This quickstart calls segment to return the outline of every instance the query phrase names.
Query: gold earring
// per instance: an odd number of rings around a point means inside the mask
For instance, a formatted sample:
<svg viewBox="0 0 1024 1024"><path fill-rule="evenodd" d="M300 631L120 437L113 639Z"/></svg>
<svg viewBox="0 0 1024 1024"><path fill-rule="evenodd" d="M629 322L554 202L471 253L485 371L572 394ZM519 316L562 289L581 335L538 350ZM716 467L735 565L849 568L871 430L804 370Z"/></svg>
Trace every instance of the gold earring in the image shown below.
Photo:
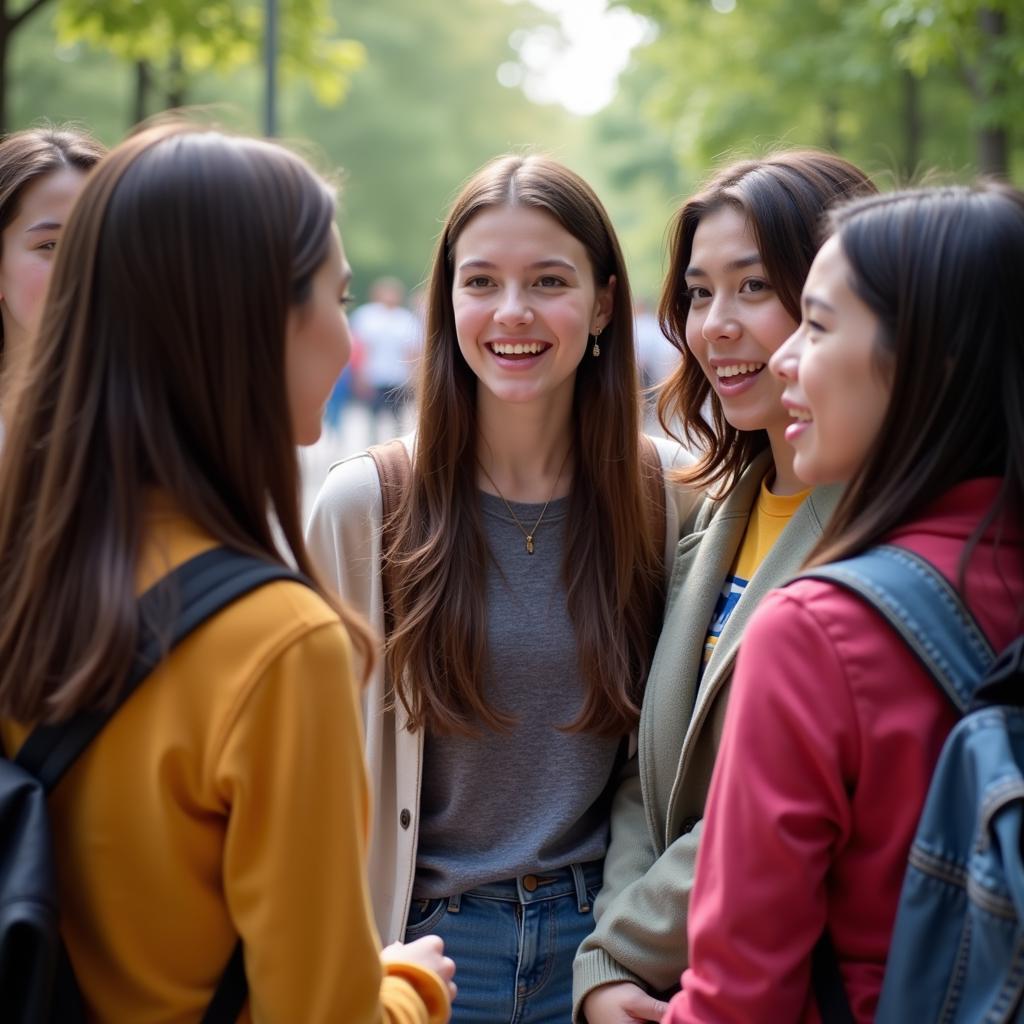
<svg viewBox="0 0 1024 1024"><path fill-rule="evenodd" d="M592 349L592 356L595 358L599 357L600 353L600 348L598 343L598 339L601 333L602 327L595 328L593 335L594 337L594 343Z"/></svg>

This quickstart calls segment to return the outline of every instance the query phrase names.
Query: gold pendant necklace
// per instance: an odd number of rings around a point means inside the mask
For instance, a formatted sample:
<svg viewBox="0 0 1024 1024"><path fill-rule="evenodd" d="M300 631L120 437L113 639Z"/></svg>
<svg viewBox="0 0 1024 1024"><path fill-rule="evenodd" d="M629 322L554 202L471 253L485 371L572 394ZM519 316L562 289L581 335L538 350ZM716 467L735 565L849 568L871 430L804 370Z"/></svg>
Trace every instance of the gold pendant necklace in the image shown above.
<svg viewBox="0 0 1024 1024"><path fill-rule="evenodd" d="M478 466L503 502L511 517L513 522L523 535L525 542L525 548L528 555L533 555L535 550L534 537L539 526L556 491L571 450L571 445L566 453L557 475L551 492L531 530L527 531L504 496L499 487L478 458Z"/></svg>

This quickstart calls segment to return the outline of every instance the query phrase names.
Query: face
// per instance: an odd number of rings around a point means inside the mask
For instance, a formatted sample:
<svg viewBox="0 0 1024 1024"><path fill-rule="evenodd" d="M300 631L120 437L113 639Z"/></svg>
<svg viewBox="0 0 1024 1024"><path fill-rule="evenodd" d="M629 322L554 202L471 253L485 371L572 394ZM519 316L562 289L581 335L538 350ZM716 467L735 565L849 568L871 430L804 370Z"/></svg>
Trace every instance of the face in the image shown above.
<svg viewBox="0 0 1024 1024"><path fill-rule="evenodd" d="M18 213L3 232L0 256L0 315L3 323L5 343L13 348L21 346L38 328L56 248L74 202L85 183L86 174L74 169L60 169L37 179L27 186L21 195Z"/></svg>
<svg viewBox="0 0 1024 1024"><path fill-rule="evenodd" d="M593 268L583 244L546 213L529 207L506 206L486 209L473 218L458 237L454 251L455 275L452 294L456 330L460 351L480 383L479 400L514 404L559 401L571 403L576 371L588 348L588 336L605 327L610 320L615 279L599 289L595 284Z"/></svg>
<svg viewBox="0 0 1024 1024"><path fill-rule="evenodd" d="M784 435L795 451L794 470L801 479L811 485L849 481L863 463L880 430L891 397L891 372L878 358L879 319L848 285L853 272L835 235L821 249L811 267L802 297L803 317L798 329L771 360L771 370L785 386L782 401L793 421Z"/></svg>
<svg viewBox="0 0 1024 1024"><path fill-rule="evenodd" d="M768 280L748 219L736 208L727 205L702 217L693 238L690 262L685 275L691 303L686 322L686 342L720 400L726 420L738 430L749 431L765 429L782 437L788 418L780 403L781 386L766 369L769 358L797 326Z"/></svg>
<svg viewBox="0 0 1024 1024"><path fill-rule="evenodd" d="M288 395L294 436L298 445L314 444L320 436L323 408L338 377L349 359L351 344L345 308L352 274L344 255L339 232L333 228L327 257L313 277L311 294L301 306L294 307L289 314L286 339L286 366Z"/></svg>

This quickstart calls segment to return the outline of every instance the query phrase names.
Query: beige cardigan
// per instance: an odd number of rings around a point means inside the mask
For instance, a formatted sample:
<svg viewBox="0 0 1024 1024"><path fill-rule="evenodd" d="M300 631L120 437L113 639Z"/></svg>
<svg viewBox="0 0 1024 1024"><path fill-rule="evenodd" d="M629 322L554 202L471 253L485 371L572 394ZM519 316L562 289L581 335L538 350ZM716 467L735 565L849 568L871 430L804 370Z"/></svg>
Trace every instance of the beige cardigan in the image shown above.
<svg viewBox="0 0 1024 1024"><path fill-rule="evenodd" d="M407 718L400 704L387 708L383 668L379 663L363 695L366 753L372 790L372 834L368 863L373 910L379 932L385 943L402 939L414 882L423 748L423 733L410 733L406 727ZM379 633L383 633L382 581L380 572L382 507L379 480L372 458L364 452L334 464L315 503L307 531L307 542L312 559L327 583L336 587L342 597L361 611ZM666 566L670 568L682 522L693 519L701 497L692 489L666 485ZM655 438L664 469L680 469L692 460L677 443ZM412 436L402 439L412 451Z"/></svg>
<svg viewBox="0 0 1024 1024"><path fill-rule="evenodd" d="M631 981L655 994L676 989L687 960L687 913L704 808L723 724L728 692L742 633L762 596L797 572L839 498L837 488L817 488L801 505L748 584L726 624L701 679L699 671L708 625L725 579L733 565L762 482L772 463L766 451L743 473L735 488L722 501L707 500L698 514L695 531L678 542L663 628L645 693L640 726L637 771L623 782L613 804L611 844L605 862L604 886L595 905L596 929L580 946L574 965L574 1021L582 1021L579 1008L585 995L606 982Z"/></svg>

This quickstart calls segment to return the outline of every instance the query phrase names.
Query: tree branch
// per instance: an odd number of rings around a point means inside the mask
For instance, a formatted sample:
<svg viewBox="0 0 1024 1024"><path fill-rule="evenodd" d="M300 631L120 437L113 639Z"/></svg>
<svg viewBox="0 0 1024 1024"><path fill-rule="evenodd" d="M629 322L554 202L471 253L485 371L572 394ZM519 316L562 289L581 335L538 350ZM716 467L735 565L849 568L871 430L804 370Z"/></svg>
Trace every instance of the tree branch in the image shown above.
<svg viewBox="0 0 1024 1024"><path fill-rule="evenodd" d="M9 32L18 28L22 22L33 14L40 8L49 2L49 0L30 0L29 4L16 14L7 17L7 26Z"/></svg>

